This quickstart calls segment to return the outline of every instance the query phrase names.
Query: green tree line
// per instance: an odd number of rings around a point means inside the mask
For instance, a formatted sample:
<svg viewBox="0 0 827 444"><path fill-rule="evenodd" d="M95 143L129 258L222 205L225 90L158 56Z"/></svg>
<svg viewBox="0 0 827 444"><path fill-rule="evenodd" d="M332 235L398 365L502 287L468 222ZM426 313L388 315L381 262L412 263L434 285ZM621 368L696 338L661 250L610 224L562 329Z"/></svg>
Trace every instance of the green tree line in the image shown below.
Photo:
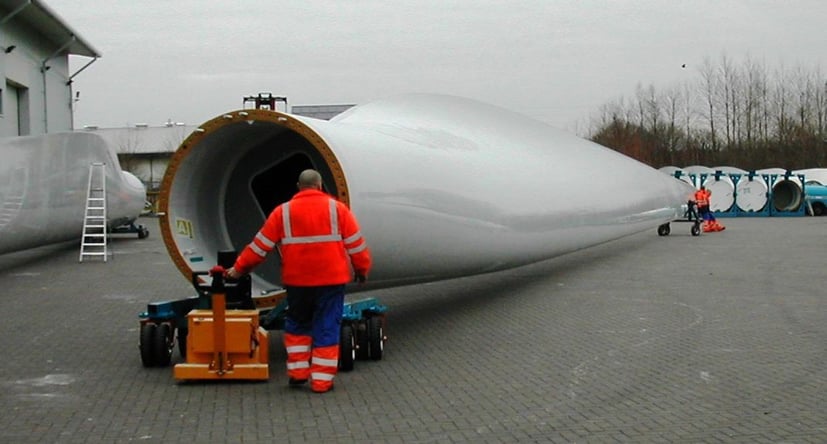
<svg viewBox="0 0 827 444"><path fill-rule="evenodd" d="M732 166L748 170L776 167L792 170L827 166L827 81L819 68L807 69L802 67L769 69L764 63L748 58L737 64L726 55L717 60L706 59L697 71L698 78L660 91L653 86L638 86L633 98L621 98L602 106L597 117L591 121L590 139L657 168L669 165L683 167L691 165Z"/></svg>

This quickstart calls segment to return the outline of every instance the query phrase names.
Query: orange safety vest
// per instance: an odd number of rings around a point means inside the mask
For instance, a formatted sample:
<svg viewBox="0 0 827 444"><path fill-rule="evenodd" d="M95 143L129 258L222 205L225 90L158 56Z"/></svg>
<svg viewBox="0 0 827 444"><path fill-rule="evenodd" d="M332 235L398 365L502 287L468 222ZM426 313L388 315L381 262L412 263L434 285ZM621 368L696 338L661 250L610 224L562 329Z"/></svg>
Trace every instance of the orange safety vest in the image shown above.
<svg viewBox="0 0 827 444"><path fill-rule="evenodd" d="M345 205L319 190L310 189L298 192L292 199L273 210L260 230L239 256L234 266L240 273L246 273L264 261L268 253L278 245L282 258L281 262L282 285L317 286L345 284L353 280L353 271L366 276L371 266L371 256L365 240L362 236L356 218Z"/></svg>
<svg viewBox="0 0 827 444"><path fill-rule="evenodd" d="M709 192L704 190L703 190L698 189L695 193L695 200L698 206L698 207L702 207L710 205L709 204Z"/></svg>

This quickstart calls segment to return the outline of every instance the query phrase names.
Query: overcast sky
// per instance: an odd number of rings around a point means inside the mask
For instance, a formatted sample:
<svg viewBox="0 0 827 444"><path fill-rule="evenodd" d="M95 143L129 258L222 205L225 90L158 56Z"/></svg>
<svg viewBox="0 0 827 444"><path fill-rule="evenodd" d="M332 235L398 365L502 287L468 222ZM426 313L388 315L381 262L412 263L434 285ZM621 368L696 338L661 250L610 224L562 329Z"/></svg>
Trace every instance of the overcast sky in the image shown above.
<svg viewBox="0 0 827 444"><path fill-rule="evenodd" d="M813 70L827 67L827 2L822 0L794 1L701 0L681 1L538 0L534 1L440 0L248 0L226 1L182 0L45 0L47 4L104 56L76 77L73 90L80 93L74 126L120 127L137 123L160 125L169 120L197 125L225 112L242 108L242 97L263 92L286 96L291 105L365 103L375 99L411 92L443 93L472 98L518 111L560 128L581 133L602 105L623 96L632 97L637 84L662 88L697 79L704 57L717 61L724 55L738 62L749 56L772 68L798 66ZM72 61L74 71L89 61L81 58Z"/></svg>

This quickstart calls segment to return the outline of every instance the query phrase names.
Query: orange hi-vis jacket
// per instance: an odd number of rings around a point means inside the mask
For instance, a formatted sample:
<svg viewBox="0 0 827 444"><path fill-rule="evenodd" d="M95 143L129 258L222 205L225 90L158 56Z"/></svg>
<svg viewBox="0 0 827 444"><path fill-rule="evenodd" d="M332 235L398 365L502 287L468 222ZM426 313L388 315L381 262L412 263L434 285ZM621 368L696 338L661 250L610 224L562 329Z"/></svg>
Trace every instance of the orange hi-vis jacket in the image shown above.
<svg viewBox="0 0 827 444"><path fill-rule="evenodd" d="M706 190L700 190L700 189L695 192L695 198L696 204L700 207L709 206L709 200L710 192Z"/></svg>
<svg viewBox="0 0 827 444"><path fill-rule="evenodd" d="M371 256L365 240L361 235L357 220L345 205L319 190L307 189L299 192L289 201L274 209L251 243L247 245L239 256L234 266L238 272L247 273L262 262L277 244L282 257L282 285L303 286L320 286L345 284L352 280L354 272L367 276L371 266Z"/></svg>

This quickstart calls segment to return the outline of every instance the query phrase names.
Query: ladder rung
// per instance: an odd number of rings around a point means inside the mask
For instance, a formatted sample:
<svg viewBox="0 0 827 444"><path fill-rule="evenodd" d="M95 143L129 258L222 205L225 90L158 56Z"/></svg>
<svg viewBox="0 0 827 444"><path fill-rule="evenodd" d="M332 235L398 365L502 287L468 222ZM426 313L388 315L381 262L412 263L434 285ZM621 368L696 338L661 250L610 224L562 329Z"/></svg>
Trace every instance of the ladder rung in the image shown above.
<svg viewBox="0 0 827 444"><path fill-rule="evenodd" d="M95 162L89 165L89 176L87 188L87 199L79 259L82 261L84 256L103 256L105 262L107 253L106 196L105 191L106 183L104 163Z"/></svg>

